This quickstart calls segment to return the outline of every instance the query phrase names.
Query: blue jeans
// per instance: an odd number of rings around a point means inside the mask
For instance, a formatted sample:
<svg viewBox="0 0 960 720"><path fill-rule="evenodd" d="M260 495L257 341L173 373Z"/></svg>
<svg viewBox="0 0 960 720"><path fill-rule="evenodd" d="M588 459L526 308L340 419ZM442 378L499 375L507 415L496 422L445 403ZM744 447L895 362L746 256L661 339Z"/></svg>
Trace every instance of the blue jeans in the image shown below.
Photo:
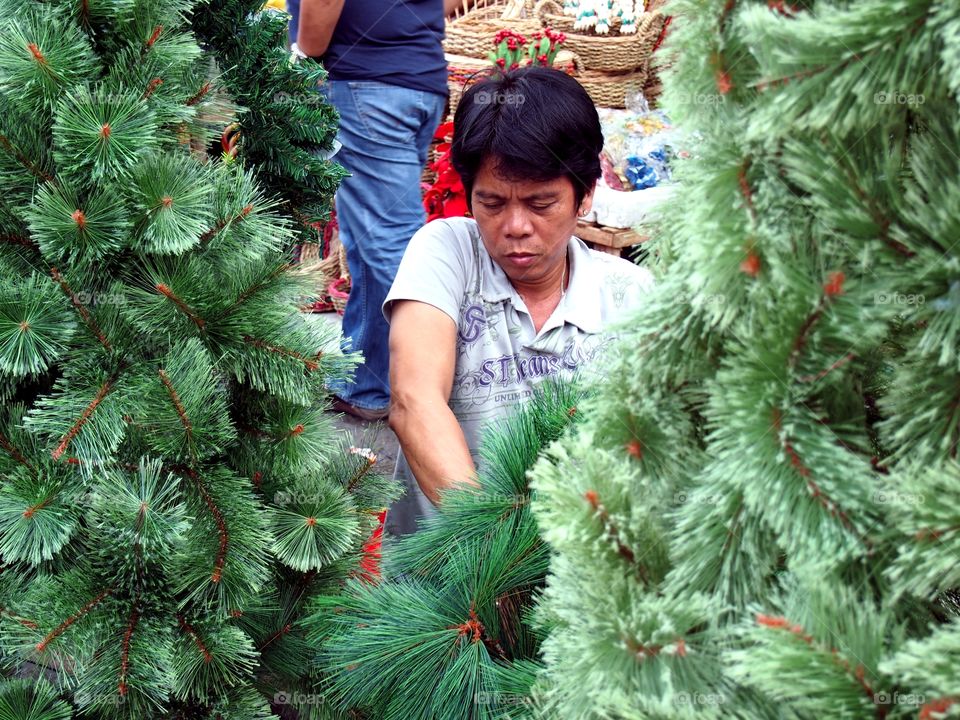
<svg viewBox="0 0 960 720"><path fill-rule="evenodd" d="M388 338L389 328L380 311L410 238L425 223L426 215L422 205L420 179L432 137L440 121L446 100L443 95L372 81L328 80L321 89L341 115L338 139L343 145L334 158L351 174L342 181L335 199L341 240L345 248L351 276L351 289L343 319L344 349L362 351L364 360L357 370L353 384L332 384L330 390L349 403L372 411L387 407L390 399Z"/></svg>

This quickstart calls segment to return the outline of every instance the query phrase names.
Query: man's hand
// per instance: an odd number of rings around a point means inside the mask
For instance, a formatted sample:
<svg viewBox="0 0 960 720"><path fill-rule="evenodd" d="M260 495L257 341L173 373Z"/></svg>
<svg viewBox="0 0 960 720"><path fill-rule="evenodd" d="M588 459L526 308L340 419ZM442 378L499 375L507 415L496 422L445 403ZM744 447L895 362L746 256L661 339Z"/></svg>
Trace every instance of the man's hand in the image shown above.
<svg viewBox="0 0 960 720"><path fill-rule="evenodd" d="M343 8L345 0L301 0L297 44L301 51L309 57L318 58L326 52Z"/></svg>
<svg viewBox="0 0 960 720"><path fill-rule="evenodd" d="M421 489L432 503L438 504L441 491L458 484L475 484L476 471L460 425L447 404L452 390L456 358L456 324L447 314L429 304L408 300L395 302L391 315L389 340L391 401L389 424L398 437L402 450Z"/></svg>

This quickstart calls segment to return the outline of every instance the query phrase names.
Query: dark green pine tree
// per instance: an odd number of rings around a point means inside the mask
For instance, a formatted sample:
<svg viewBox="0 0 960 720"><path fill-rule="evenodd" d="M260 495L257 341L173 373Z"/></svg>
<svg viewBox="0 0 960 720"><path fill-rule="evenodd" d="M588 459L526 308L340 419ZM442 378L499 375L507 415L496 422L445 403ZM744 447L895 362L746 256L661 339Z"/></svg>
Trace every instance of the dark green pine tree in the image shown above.
<svg viewBox="0 0 960 720"><path fill-rule="evenodd" d="M316 597L309 603L314 612L305 622L317 651L318 685L333 708L370 720L482 720L529 717L528 696L538 669L540 635L529 621L534 601L544 584L551 554L534 521L526 475L543 448L579 419L582 394L572 385L546 385L518 414L488 432L483 441L480 487L446 491L437 515L425 520L417 533L403 538L384 549L385 569L380 583L352 582L342 594Z"/></svg>
<svg viewBox="0 0 960 720"><path fill-rule="evenodd" d="M210 159L191 150L220 130L208 104L223 92L190 28L207 9L189 0L69 0L46 2L1 0L0 5L0 581L0 658L8 674L41 673L45 681L0 684L0 715L13 718L231 718L237 720L274 717L270 701L311 691L305 676L312 653L299 622L305 601L318 592L329 594L361 570L362 547L394 488L372 472L373 459L344 451L325 416L324 381L350 372L356 358L340 353L338 333L326 324L308 322L296 309L310 289L290 269L289 249L294 236L293 201L277 199L262 188L250 158ZM328 201L337 169L327 169L312 187L318 207ZM277 136L275 153L290 154L289 137ZM318 138L333 135L330 122L315 129Z"/></svg>
<svg viewBox="0 0 960 720"><path fill-rule="evenodd" d="M211 50L221 74L218 79L239 106L237 115L238 143L247 162L256 168L258 182L265 191L283 202L283 211L294 215L296 238L303 240L317 239L310 225L328 219L335 190L345 173L341 166L324 160L333 150L338 118L337 111L314 90L327 75L319 63L306 59L293 64L284 48L287 32L287 15L274 11L258 12L262 6L261 0L207 0L192 16L193 31L203 46Z"/></svg>

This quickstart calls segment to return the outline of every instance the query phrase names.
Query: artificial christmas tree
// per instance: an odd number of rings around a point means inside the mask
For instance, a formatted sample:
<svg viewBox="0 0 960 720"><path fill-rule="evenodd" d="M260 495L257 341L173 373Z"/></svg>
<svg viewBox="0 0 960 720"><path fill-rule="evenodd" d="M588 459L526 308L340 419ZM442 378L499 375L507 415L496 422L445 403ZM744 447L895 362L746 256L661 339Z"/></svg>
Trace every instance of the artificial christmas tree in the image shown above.
<svg viewBox="0 0 960 720"><path fill-rule="evenodd" d="M683 189L665 215L654 253L662 275L607 382L585 406L581 431L555 446L532 472L536 520L556 553L537 618L549 631L536 696L545 718L939 718L960 716L960 620L953 590L959 586L960 473L957 465L960 229L960 4L925 0L790 3L676 0L666 9L676 17L669 45L676 63L665 82L664 106L679 126L703 133L695 158L681 165Z"/></svg>
<svg viewBox="0 0 960 720"><path fill-rule="evenodd" d="M236 124L244 156L257 170L259 183L270 195L281 199L285 212L293 215L297 221L294 226L297 239L317 241L312 225L328 219L336 187L345 174L344 168L323 159L332 154L338 118L336 110L315 89L325 77L325 71L318 63L310 61L291 63L289 54L284 48L288 17L284 12L259 11L263 4L257 0L209 0L192 17L192 28L199 40L211 50L222 73L220 80L232 98L241 103Z"/></svg>
<svg viewBox="0 0 960 720"><path fill-rule="evenodd" d="M0 237L0 556L0 649L6 668L22 673L39 668L50 684L0 686L0 700L14 717L57 718L74 712L95 718L268 718L275 695L302 689L310 655L296 620L311 593L332 592L351 574L360 574L363 547L394 487L373 474L374 457L342 450L325 415L324 381L348 373L356 359L340 353L338 332L324 323L309 323L295 310L309 290L301 276L289 273L294 209L265 193L243 155L212 162L194 152L217 125L206 105L217 92L209 61L188 29L207 9L201 3L128 0L102 3L47 2L3 3L0 24ZM313 129L319 139L334 134L330 124ZM291 154L280 136L276 153Z"/></svg>
<svg viewBox="0 0 960 720"><path fill-rule="evenodd" d="M542 449L578 418L582 395L572 386L547 384L519 413L485 435L481 454L480 487L445 491L437 514L425 520L417 533L402 538L384 552L384 575L377 584L354 581L341 595L317 596L310 602L314 614L304 621L317 652L318 685L331 707L355 717L388 720L444 719L518 717L528 709L523 702L535 677L539 638L527 619L536 591L544 582L549 556L532 517L525 473Z"/></svg>

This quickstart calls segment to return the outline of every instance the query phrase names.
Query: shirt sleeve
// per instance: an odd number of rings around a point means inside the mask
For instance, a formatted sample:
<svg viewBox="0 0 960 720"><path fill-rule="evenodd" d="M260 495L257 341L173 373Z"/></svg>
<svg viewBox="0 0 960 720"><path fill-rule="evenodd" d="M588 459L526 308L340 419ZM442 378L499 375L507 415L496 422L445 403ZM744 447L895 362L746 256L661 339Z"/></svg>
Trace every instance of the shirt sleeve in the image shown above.
<svg viewBox="0 0 960 720"><path fill-rule="evenodd" d="M470 234L466 222L460 221L436 220L422 227L412 238L400 263L396 277L382 307L384 317L390 322L393 303L399 300L413 300L426 303L439 309L457 322L473 263Z"/></svg>

